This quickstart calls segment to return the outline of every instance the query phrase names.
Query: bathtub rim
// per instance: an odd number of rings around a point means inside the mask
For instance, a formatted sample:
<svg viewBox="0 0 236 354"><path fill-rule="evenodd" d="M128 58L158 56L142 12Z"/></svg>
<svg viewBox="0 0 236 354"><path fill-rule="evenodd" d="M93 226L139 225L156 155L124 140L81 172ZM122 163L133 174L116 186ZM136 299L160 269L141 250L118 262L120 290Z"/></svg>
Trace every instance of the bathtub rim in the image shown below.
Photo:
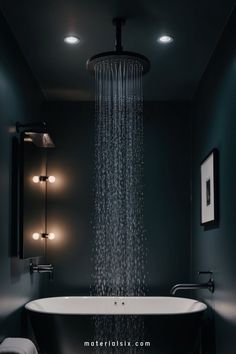
<svg viewBox="0 0 236 354"><path fill-rule="evenodd" d="M203 313L207 310L208 306L203 302L195 299L183 297L159 296L99 296L54 296L50 297L37 298L26 303L24 307L26 311L27 311L44 315L48 315L71 316L118 316L120 315L135 316L187 316L199 313ZM91 298L102 299L107 298L113 301L123 301L128 298L128 299L132 299L136 300L144 298L152 300L155 299L163 299L167 300L168 299L183 300L187 300L188 303L192 301L200 304L201 308L189 311L170 312L150 313L149 312L145 313L141 312L134 313L128 312L120 312L94 313L62 312L58 311L37 309L31 307L35 302L42 300L48 300L59 299L63 300L74 299L86 299Z"/></svg>

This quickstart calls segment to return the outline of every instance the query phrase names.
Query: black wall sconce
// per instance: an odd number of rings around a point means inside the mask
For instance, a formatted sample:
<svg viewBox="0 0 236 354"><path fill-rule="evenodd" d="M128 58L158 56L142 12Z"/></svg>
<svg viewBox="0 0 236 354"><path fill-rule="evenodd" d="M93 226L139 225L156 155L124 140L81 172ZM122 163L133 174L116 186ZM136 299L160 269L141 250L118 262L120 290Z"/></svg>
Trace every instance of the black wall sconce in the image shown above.
<svg viewBox="0 0 236 354"><path fill-rule="evenodd" d="M55 234L53 233L43 233L35 232L32 234L32 238L35 240L41 239L39 238L53 240L55 238Z"/></svg>
<svg viewBox="0 0 236 354"><path fill-rule="evenodd" d="M55 176L34 176L32 179L33 182L36 183L40 183L44 182L55 183L56 179Z"/></svg>

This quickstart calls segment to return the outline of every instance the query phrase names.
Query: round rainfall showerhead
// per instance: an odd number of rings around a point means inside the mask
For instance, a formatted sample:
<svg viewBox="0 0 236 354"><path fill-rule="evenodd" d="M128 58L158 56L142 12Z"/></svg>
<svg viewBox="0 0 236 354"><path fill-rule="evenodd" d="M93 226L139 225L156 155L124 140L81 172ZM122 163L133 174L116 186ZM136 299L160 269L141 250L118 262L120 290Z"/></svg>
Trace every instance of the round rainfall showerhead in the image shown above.
<svg viewBox="0 0 236 354"><path fill-rule="evenodd" d="M97 54L93 56L89 59L87 61L87 70L93 74L94 74L95 69L95 65L100 62L105 60L109 60L113 61L118 60L122 61L123 60L129 60L127 59L135 60L141 65L143 69L142 73L145 74L149 71L150 67L150 61L144 56L138 53L126 51L123 51L123 48L121 44L121 27L125 24L125 20L121 18L114 18L113 23L116 27L116 38L115 49L114 51L110 51Z"/></svg>

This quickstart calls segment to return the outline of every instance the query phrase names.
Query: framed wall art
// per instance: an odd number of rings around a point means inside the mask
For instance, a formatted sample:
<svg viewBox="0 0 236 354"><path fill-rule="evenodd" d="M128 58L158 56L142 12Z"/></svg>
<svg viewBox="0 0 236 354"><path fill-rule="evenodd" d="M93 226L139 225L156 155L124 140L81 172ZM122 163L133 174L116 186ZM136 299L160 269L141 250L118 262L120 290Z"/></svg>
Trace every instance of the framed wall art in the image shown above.
<svg viewBox="0 0 236 354"><path fill-rule="evenodd" d="M209 225L218 223L218 156L219 154L217 149L213 149L201 163L201 225Z"/></svg>

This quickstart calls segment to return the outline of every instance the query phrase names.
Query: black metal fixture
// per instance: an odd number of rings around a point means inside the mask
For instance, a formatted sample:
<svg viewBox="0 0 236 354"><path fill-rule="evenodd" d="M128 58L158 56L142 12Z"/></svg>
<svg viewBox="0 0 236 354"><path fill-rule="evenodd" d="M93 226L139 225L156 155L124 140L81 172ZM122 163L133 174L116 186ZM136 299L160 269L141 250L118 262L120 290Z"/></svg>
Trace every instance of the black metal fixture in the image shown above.
<svg viewBox="0 0 236 354"><path fill-rule="evenodd" d="M24 134L24 141L32 142L32 143L38 147L43 148L55 148L55 145L48 131L48 130L46 122L27 123L23 124L19 122L16 122L16 132Z"/></svg>
<svg viewBox="0 0 236 354"><path fill-rule="evenodd" d="M215 287L213 277L213 272L211 271L199 271L198 274L200 275L204 274L205 275L210 275L210 279L206 282L205 283L187 284L178 284L172 287L171 292L170 290L171 295L175 295L176 292L180 290L193 290L206 289L210 291L212 293L214 293Z"/></svg>
<svg viewBox="0 0 236 354"><path fill-rule="evenodd" d="M143 68L143 74L147 73L150 69L150 61L144 56L138 53L128 51L124 51L122 45L122 27L125 23L126 22L124 18L120 18L118 17L113 19L113 25L115 25L116 29L115 50L106 52L100 53L91 57L87 62L87 68L93 75L94 73L94 68L96 64L97 63L103 60L109 59L112 60L136 59L142 66Z"/></svg>
<svg viewBox="0 0 236 354"><path fill-rule="evenodd" d="M30 272L31 274L36 273L49 273L49 279L51 280L53 279L54 269L54 268L52 264L34 264L31 258L30 263Z"/></svg>
<svg viewBox="0 0 236 354"><path fill-rule="evenodd" d="M34 176L32 179L34 183L47 182L54 183L56 180L55 176L47 176L41 175L39 176Z"/></svg>
<svg viewBox="0 0 236 354"><path fill-rule="evenodd" d="M30 130L33 129L33 131L47 131L47 126L46 122L32 122L24 123L24 124L20 122L16 122L16 129L17 133L18 133L23 130L30 129Z"/></svg>

